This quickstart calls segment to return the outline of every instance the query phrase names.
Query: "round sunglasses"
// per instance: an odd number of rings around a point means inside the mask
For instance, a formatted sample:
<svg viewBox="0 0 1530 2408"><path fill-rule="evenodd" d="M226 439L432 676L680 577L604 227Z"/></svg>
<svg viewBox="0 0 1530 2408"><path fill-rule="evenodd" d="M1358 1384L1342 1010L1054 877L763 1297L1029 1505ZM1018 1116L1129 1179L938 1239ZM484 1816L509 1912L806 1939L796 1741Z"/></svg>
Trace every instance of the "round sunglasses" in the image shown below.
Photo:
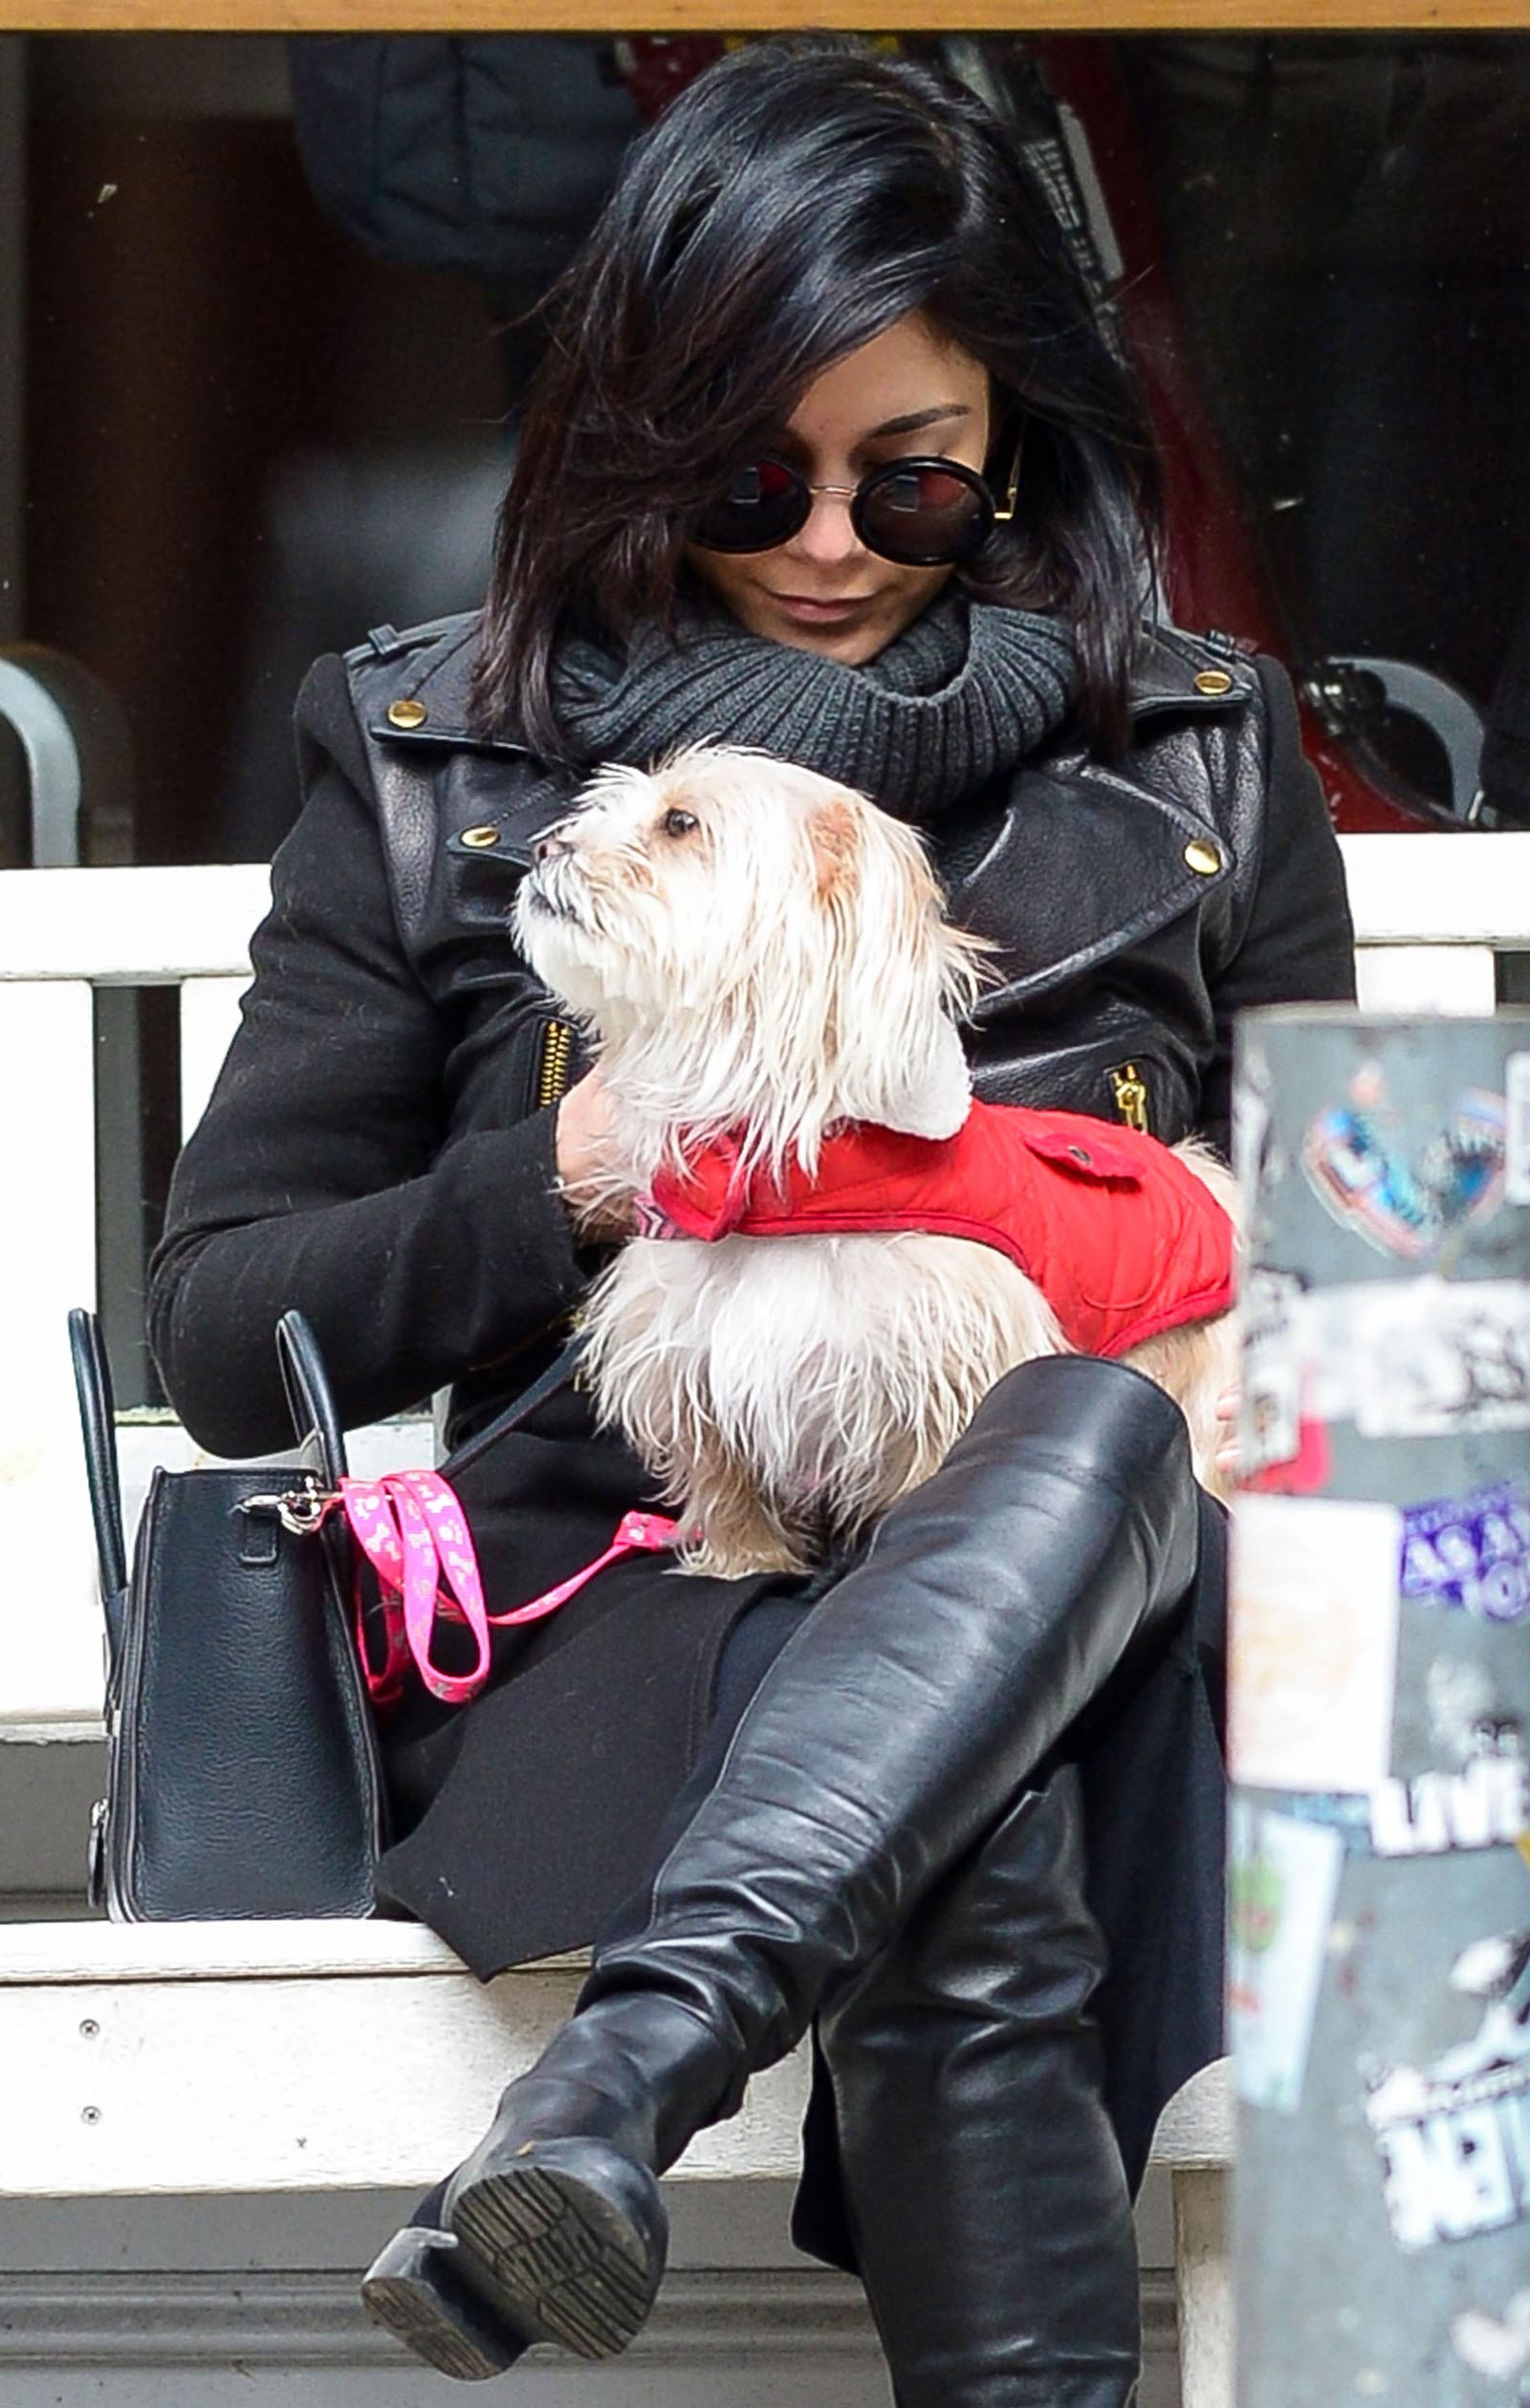
<svg viewBox="0 0 1530 2408"><path fill-rule="evenodd" d="M866 550L901 565L929 566L953 564L977 550L996 526L1014 517L1018 471L1018 448L1001 505L982 475L965 464L943 456L901 458L869 471L855 487L810 483L786 462L768 452L737 470L727 493L701 511L690 523L688 538L702 549L739 554L762 552L788 542L807 522L815 496L824 493L849 499L853 530Z"/></svg>

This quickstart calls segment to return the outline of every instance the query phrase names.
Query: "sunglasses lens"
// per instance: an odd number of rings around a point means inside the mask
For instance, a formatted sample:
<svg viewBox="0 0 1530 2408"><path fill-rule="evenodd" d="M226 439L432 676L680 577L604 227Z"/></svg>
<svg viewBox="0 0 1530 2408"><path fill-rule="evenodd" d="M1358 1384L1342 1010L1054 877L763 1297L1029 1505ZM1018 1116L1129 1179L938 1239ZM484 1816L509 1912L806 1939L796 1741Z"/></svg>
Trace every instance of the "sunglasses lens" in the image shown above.
<svg viewBox="0 0 1530 2408"><path fill-rule="evenodd" d="M803 482L782 463L767 454L736 471L728 491L692 521L690 539L705 549L742 553L770 549L789 539L804 523L811 500Z"/></svg>
<svg viewBox="0 0 1530 2408"><path fill-rule="evenodd" d="M860 490L855 508L856 530L866 546L884 557L907 565L946 564L967 556L985 539L993 525L993 506L981 479L953 463L897 463L870 480Z"/></svg>

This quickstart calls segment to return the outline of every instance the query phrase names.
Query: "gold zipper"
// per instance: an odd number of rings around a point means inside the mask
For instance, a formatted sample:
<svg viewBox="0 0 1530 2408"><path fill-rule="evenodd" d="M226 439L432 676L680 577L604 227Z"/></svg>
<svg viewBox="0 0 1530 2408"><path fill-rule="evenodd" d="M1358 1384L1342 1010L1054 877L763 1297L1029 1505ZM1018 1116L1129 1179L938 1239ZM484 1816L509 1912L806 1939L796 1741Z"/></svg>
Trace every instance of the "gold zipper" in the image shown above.
<svg viewBox="0 0 1530 2408"><path fill-rule="evenodd" d="M1134 1063L1128 1062L1109 1070L1108 1074L1119 1117L1128 1126L1141 1133L1149 1133L1148 1089Z"/></svg>
<svg viewBox="0 0 1530 2408"><path fill-rule="evenodd" d="M569 1023L551 1018L544 1026L536 1084L537 1108L544 1108L560 1100L567 1087L575 1034Z"/></svg>

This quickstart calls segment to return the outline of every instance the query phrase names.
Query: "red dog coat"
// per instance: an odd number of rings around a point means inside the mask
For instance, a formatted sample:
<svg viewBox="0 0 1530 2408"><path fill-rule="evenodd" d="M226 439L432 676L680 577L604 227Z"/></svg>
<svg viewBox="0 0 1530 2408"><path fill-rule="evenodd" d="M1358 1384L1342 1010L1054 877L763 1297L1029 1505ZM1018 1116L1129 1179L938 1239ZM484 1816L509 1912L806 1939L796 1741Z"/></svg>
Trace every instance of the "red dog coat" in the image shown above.
<svg viewBox="0 0 1530 2408"><path fill-rule="evenodd" d="M1232 1305L1233 1225L1219 1202L1167 1147L1149 1136L1077 1114L974 1103L955 1138L932 1142L868 1124L848 1125L825 1141L815 1178L793 1164L779 1188L765 1171L740 1177L736 1147L723 1139L702 1153L684 1179L656 1178L646 1233L712 1240L731 1235L772 1237L915 1230L973 1239L997 1248L1032 1279L1050 1303L1072 1348L1092 1355L1120 1355L1165 1329L1217 1315Z"/></svg>

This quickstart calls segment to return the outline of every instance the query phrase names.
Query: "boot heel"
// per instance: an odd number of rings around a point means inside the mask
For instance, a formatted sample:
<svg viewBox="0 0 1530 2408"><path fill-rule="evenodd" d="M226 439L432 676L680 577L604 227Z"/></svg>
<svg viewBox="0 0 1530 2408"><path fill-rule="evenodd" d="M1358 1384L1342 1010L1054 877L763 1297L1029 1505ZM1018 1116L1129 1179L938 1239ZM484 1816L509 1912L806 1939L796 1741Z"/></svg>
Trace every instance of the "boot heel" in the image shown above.
<svg viewBox="0 0 1530 2408"><path fill-rule="evenodd" d="M448 2193L447 2219L472 2267L472 2278L516 2325L588 2360L612 2356L626 2348L645 2319L663 2279L668 2222L657 2180L648 2170L607 2143L578 2136L529 2141Z"/></svg>
<svg viewBox="0 0 1530 2408"><path fill-rule="evenodd" d="M408 2226L394 2235L362 2280L361 2299L372 2318L394 2333L415 2355L443 2375L461 2380L484 2380L506 2371L529 2346L524 2335L507 2328L462 2281L453 2263L459 2247L453 2236L432 2227Z"/></svg>

